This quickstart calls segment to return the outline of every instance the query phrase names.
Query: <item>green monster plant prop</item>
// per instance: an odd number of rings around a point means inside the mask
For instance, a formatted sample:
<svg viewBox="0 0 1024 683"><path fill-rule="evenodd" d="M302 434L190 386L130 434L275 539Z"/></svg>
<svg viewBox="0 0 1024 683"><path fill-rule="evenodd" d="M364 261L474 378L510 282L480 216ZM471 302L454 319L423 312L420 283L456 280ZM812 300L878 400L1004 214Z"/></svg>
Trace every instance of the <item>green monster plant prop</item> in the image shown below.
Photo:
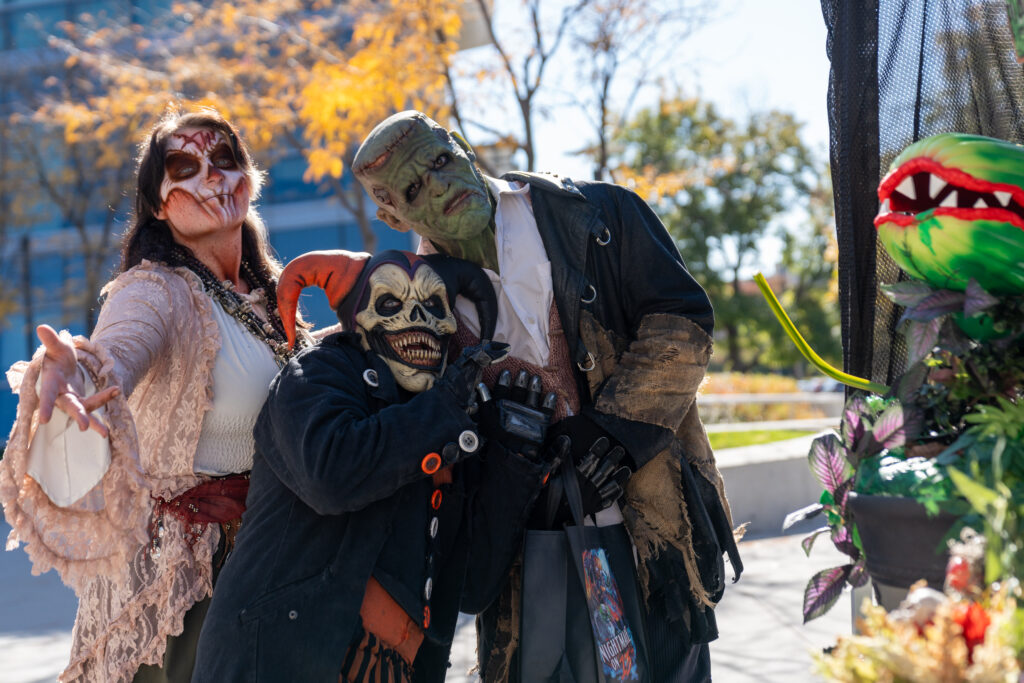
<svg viewBox="0 0 1024 683"><path fill-rule="evenodd" d="M956 134L944 134L924 139L911 145L898 156L879 187L880 210L875 222L880 241L899 266L911 276L937 288L963 292L972 278L987 292L1010 295L1024 293L1024 192L1024 155L1020 146L988 138Z"/></svg>
<svg viewBox="0 0 1024 683"><path fill-rule="evenodd" d="M1011 31L1014 37L1015 49L1018 62L1024 63L1024 0L1006 0Z"/></svg>
<svg viewBox="0 0 1024 683"><path fill-rule="evenodd" d="M845 407L839 432L816 438L808 455L810 467L824 489L820 502L789 515L784 526L824 513L828 523L802 542L808 554L816 538L828 532L836 547L851 558L848 564L819 572L808 582L803 608L805 622L826 612L836 601L847 583L856 586L866 581L863 545L848 508L849 493L908 497L922 504L931 515L944 510L960 518L952 533L967 525L986 538L985 581L1016 584L1024 566L1024 288L1024 147L971 135L943 134L916 142L899 155L879 187L880 210L875 222L881 244L912 279L881 287L885 295L905 309L899 325L909 347L905 372L889 387L844 373L819 358L803 340L761 275L754 278L795 345L819 370L855 389Z"/></svg>

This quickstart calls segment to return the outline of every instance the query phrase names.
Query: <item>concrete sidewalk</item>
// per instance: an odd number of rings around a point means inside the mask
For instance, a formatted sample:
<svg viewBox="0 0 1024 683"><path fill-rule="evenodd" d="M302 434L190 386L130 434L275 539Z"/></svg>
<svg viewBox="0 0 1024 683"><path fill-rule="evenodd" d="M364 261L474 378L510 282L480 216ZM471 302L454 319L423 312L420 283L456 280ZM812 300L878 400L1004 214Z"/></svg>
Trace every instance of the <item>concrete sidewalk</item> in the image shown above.
<svg viewBox="0 0 1024 683"><path fill-rule="evenodd" d="M717 452L736 522L750 521L750 538L739 545L745 568L741 582L730 586L717 610L720 638L712 644L712 667L715 683L797 683L816 680L811 671L810 652L834 644L836 635L850 633L850 599L847 593L829 614L807 625L802 625L801 608L804 586L811 575L820 569L841 564L844 558L822 537L808 559L799 546L804 533L780 536L782 518L790 511L816 501L821 490L807 468L806 457L812 436L761 446L724 450ZM53 572L32 578L26 555L20 550L0 553L0 683L39 683L53 681L67 662L76 601ZM479 680L468 673L475 661L475 636L472 618L464 615L460 622L447 681L467 683ZM6 539L10 528L0 521L0 538Z"/></svg>
<svg viewBox="0 0 1024 683"><path fill-rule="evenodd" d="M71 630L74 620L77 602L72 592L62 584L56 573L52 571L40 576L31 576L30 562L22 549L10 552L0 551L0 683L51 683L67 664L71 643ZM10 528L0 516L0 549L5 545Z"/></svg>
<svg viewBox="0 0 1024 683"><path fill-rule="evenodd" d="M729 587L717 613L721 637L712 644L712 667L715 683L788 683L817 680L811 673L810 652L834 643L836 635L850 632L850 597L844 596L830 614L805 626L801 624L801 602L805 581L818 569L841 563L842 558L824 538L808 559L798 545L803 534L746 541L739 545L746 569L740 582ZM53 681L66 663L70 647L70 630L74 620L75 598L52 573L32 578L24 552L0 552L0 683L40 683ZM479 679L467 673L475 661L475 635L471 617L462 617L447 681L468 683ZM10 527L0 524L0 533L5 539Z"/></svg>
<svg viewBox="0 0 1024 683"><path fill-rule="evenodd" d="M812 673L811 653L835 644L836 636L851 633L851 603L849 589L828 614L804 626L801 609L804 589L809 578L817 571L845 563L847 557L836 551L827 538L820 538L808 559L799 544L805 534L801 534L747 541L739 544L745 571L740 581L728 588L716 611L721 638L711 644L713 680L717 683L793 683L822 680Z"/></svg>
<svg viewBox="0 0 1024 683"><path fill-rule="evenodd" d="M803 534L743 541L740 548L745 570L740 582L730 585L716 612L721 637L711 644L712 675L715 683L799 683L822 680L812 673L811 652L835 644L836 636L850 633L850 603L849 592L839 600L831 612L807 625L802 624L801 608L804 586L815 571L843 563L844 558L825 538L808 559L799 545ZM463 616L451 660L453 664L446 681L462 683L474 683L480 679L467 673L475 661L475 633L471 618Z"/></svg>

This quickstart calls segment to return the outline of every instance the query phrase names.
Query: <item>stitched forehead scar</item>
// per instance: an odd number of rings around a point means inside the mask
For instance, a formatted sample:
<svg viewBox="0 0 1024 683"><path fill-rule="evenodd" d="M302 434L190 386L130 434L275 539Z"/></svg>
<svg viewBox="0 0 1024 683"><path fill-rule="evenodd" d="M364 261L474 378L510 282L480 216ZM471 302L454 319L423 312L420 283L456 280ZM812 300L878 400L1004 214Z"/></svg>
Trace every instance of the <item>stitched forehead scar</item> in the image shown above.
<svg viewBox="0 0 1024 683"><path fill-rule="evenodd" d="M382 153L375 158L360 165L355 171L360 174L378 169L387 163L396 147L400 145L413 131L418 121L413 121L400 131L396 137L387 145Z"/></svg>
<svg viewBox="0 0 1024 683"><path fill-rule="evenodd" d="M191 145L195 146L199 151L205 152L216 140L216 132L206 129L200 129L191 135L187 135L180 132L173 133L173 137L182 140L182 150Z"/></svg>

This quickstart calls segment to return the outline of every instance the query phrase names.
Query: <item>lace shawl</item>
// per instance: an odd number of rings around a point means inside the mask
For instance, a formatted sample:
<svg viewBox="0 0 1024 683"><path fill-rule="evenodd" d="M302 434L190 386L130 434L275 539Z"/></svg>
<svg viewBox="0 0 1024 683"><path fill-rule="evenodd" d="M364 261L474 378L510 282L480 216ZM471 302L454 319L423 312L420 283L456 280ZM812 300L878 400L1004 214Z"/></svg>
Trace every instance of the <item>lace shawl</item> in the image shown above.
<svg viewBox="0 0 1024 683"><path fill-rule="evenodd" d="M82 499L67 509L55 506L31 477L26 475L31 436L37 424L38 397L35 388L44 350L40 348L29 362L18 362L8 372L8 381L19 398L17 416L0 469L0 502L12 531L6 544L9 551L24 542L35 575L54 568L80 598L69 665L60 677L61 681L130 681L141 664L161 664L168 635L182 632L184 614L192 605L212 593L211 558L220 533L214 524L205 529L194 548L186 543L180 520L165 518L159 553L150 552L149 530L154 496L171 498L201 482L192 466L204 414L212 404L212 370L220 344L219 330L211 312L212 302L193 273L145 261L111 281L103 290L107 297L92 338L74 337L79 359L99 389L119 384L123 393L107 405L112 463L101 481Z"/></svg>

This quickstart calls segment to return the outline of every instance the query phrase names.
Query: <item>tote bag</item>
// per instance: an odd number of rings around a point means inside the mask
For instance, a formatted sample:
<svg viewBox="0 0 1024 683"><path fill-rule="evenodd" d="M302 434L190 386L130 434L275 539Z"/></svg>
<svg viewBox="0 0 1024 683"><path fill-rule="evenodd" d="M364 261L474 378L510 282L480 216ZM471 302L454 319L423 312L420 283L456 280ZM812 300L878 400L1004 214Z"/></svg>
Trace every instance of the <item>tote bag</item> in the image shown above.
<svg viewBox="0 0 1024 683"><path fill-rule="evenodd" d="M569 462L563 465L558 476L573 515L574 524L554 531L528 530L524 548L520 646L521 678L524 683L645 683L649 681L643 615L635 573L632 544L623 524L600 527L585 526L576 468Z"/></svg>

